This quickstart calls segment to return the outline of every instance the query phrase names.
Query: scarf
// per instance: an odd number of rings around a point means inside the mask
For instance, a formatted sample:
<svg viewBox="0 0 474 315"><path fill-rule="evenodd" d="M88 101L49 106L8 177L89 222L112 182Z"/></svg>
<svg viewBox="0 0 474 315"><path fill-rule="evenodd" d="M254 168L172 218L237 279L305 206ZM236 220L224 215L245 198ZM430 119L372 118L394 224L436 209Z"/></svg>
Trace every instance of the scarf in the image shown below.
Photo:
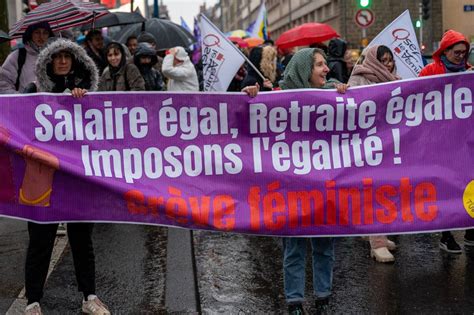
<svg viewBox="0 0 474 315"><path fill-rule="evenodd" d="M310 82L313 66L314 52L315 48L306 48L297 52L291 59L285 69L283 80L279 82L279 86L284 90L291 89L314 88ZM325 85L320 89L330 89L335 88L336 84L341 83L335 79L331 79L326 81Z"/></svg>
<svg viewBox="0 0 474 315"><path fill-rule="evenodd" d="M314 48L304 48L296 53L291 59L287 66L286 66L283 79L280 83L280 87L284 90L289 89L312 88L309 81L311 77L312 70L313 64L313 60Z"/></svg>
<svg viewBox="0 0 474 315"><path fill-rule="evenodd" d="M442 55L440 59L442 59L441 60L448 72L463 72L467 70L466 63L466 62L459 64L455 64L450 62L445 55Z"/></svg>
<svg viewBox="0 0 474 315"><path fill-rule="evenodd" d="M363 63L355 66L351 75L360 75L364 77L370 81L374 83L379 83L393 81L401 79L396 74L396 69L395 65L392 72L389 72L383 64L377 58L377 50L379 46L373 46L368 49Z"/></svg>

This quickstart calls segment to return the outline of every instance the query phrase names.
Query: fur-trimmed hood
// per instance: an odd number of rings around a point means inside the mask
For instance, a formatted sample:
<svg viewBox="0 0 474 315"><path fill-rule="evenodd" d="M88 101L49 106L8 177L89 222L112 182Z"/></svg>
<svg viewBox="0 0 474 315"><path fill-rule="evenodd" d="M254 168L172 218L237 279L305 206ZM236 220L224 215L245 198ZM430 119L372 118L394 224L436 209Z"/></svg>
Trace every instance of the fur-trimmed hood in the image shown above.
<svg viewBox="0 0 474 315"><path fill-rule="evenodd" d="M85 88L90 91L96 91L98 87L99 76L97 68L93 60L89 57L84 49L77 44L71 41L63 39L57 39L45 47L41 52L38 57L36 65L37 85L39 92L51 92L55 86L55 83L47 70L52 68L52 56L62 51L68 51L74 57L73 67L75 84L85 83L89 86L76 86L79 87Z"/></svg>

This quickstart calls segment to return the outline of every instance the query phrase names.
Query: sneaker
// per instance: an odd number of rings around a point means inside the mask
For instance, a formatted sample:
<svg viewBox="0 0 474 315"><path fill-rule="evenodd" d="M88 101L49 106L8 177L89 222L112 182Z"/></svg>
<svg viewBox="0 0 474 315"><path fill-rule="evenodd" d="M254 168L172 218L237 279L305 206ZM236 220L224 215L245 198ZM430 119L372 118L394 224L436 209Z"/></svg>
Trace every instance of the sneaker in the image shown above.
<svg viewBox="0 0 474 315"><path fill-rule="evenodd" d="M66 234L66 225L64 223L60 223L58 226L56 233L57 236L65 236Z"/></svg>
<svg viewBox="0 0 474 315"><path fill-rule="evenodd" d="M387 238L386 245L387 249L391 251L396 250L397 248L397 247L396 243L388 239Z"/></svg>
<svg viewBox="0 0 474 315"><path fill-rule="evenodd" d="M34 302L34 303L28 305L25 309L24 315L42 315L42 313L40 305L38 302Z"/></svg>
<svg viewBox="0 0 474 315"><path fill-rule="evenodd" d="M456 254L461 254L462 252L461 248L454 238L450 233L448 236L443 236L440 241L439 245L440 249L441 249L449 253Z"/></svg>
<svg viewBox="0 0 474 315"><path fill-rule="evenodd" d="M327 298L323 299L316 299L315 304L315 315L322 315L329 314L329 299Z"/></svg>
<svg viewBox="0 0 474 315"><path fill-rule="evenodd" d="M390 252L387 247L379 247L381 248L371 249L371 257L375 259L378 262L386 263L395 261L394 260L394 257Z"/></svg>
<svg viewBox="0 0 474 315"><path fill-rule="evenodd" d="M303 315L304 313L303 307L302 304L293 304L288 306L288 311L289 315Z"/></svg>
<svg viewBox="0 0 474 315"><path fill-rule="evenodd" d="M109 315L111 314L106 305L101 302L97 296L93 295L89 295L87 301L83 301L82 306L82 312L86 314L101 315Z"/></svg>
<svg viewBox="0 0 474 315"><path fill-rule="evenodd" d="M468 229L470 230L466 230L464 238L464 245L470 247L474 247L474 229Z"/></svg>

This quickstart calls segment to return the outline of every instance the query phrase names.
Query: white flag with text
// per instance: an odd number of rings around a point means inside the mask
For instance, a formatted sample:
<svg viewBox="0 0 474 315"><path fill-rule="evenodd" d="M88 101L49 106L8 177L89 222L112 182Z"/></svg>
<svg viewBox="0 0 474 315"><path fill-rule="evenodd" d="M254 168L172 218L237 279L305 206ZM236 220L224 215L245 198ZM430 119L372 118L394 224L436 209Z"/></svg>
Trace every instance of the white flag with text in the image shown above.
<svg viewBox="0 0 474 315"><path fill-rule="evenodd" d="M417 77L423 66L422 56L410 15L408 10L407 10L391 23L370 42L368 46L369 47L376 45L384 45L390 48L393 54L396 63L397 73L402 79L412 78Z"/></svg>
<svg viewBox="0 0 474 315"><path fill-rule="evenodd" d="M202 52L203 80L204 82L203 87L204 91L226 91L230 83L241 66L245 61L242 53L237 49L233 43L228 40L222 32L203 15L201 15L200 29L201 29Z"/></svg>

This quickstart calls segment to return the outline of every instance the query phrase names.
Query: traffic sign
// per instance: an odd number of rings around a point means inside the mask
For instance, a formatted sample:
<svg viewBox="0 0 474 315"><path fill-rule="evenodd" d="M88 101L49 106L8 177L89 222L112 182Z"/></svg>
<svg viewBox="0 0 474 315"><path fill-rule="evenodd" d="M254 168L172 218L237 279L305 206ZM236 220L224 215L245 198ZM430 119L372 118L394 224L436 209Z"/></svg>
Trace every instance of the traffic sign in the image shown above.
<svg viewBox="0 0 474 315"><path fill-rule="evenodd" d="M358 26L362 28L367 28L371 26L374 22L375 18L373 11L369 9L361 9L356 12L355 19L355 21Z"/></svg>

